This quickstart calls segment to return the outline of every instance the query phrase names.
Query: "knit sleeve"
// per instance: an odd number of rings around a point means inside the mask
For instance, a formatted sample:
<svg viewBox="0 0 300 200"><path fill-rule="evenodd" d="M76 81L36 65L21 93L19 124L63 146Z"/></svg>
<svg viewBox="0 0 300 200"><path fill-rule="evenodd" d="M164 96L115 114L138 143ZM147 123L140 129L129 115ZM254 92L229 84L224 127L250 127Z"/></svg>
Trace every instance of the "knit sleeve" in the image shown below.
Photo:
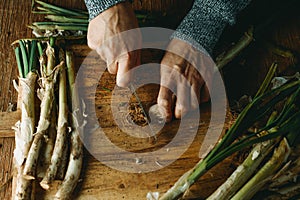
<svg viewBox="0 0 300 200"><path fill-rule="evenodd" d="M94 18L102 12L107 9L121 2L125 2L127 0L85 0L85 3L89 13L89 18L90 20Z"/></svg>
<svg viewBox="0 0 300 200"><path fill-rule="evenodd" d="M251 0L195 0L193 7L191 9L172 36L171 38L176 38L187 42L199 50L205 50L211 54L214 47L222 33L222 32L226 25L230 24L231 25L235 23L235 18L238 12L245 8L249 4Z"/></svg>

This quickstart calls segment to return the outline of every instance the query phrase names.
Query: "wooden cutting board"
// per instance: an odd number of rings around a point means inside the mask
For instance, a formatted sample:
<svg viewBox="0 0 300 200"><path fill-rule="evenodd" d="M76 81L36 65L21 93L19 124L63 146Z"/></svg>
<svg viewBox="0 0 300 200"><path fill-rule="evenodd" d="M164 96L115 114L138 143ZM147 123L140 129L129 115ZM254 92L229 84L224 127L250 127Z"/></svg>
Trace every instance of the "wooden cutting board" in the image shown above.
<svg viewBox="0 0 300 200"><path fill-rule="evenodd" d="M194 166L199 160L199 151L211 118L210 109L210 105L206 104L201 107L201 117L199 123L187 123L182 125L188 130L191 127L196 127L197 134L188 149L176 160L168 166L156 171L145 173L138 172L132 173L117 170L107 166L93 156L98 154L102 154L114 156L117 152L103 146L99 149L93 149L93 155L92 156L88 150L85 151L83 173L82 171L81 181L75 191L74 198L83 199L145 199L147 192L164 192L172 186L180 176ZM99 82L96 93L95 100L96 115L99 123L109 140L116 146L130 152L135 152L137 156L142 152L152 152L162 148L174 139L181 121L175 120L165 126L157 137L157 143L150 142L148 138L142 139L138 139L130 136L124 132L116 125L115 120L112 114L111 99L113 93L109 90L115 88L115 77L105 72ZM215 189L229 174L235 168L232 159L228 159L219 166L210 171L207 175L202 178L197 185L198 195L205 197ZM89 48L85 45L74 45L70 47L75 54L77 68L83 64L87 68L91 69L86 71L85 77L90 77L83 83L87 86L94 84L93 71L94 66L105 66L105 62L95 64L95 61L87 61L86 57L90 52ZM0 137L13 137L14 134L11 128L20 117L20 112L0 113ZM158 86L151 84L138 89L137 92L146 110L157 101ZM54 183L51 192L45 192L36 182L37 194L37 199L52 199L52 196L59 182ZM145 54L143 62L155 61L160 58L162 52L151 50L153 51L143 52ZM228 115L226 124L214 124L212 129L224 131L228 127L232 117ZM122 95L117 97L114 105L122 105L126 102L126 98ZM101 141L97 135L89 135L89 140L96 144ZM138 106L136 99L132 95L130 103L134 106ZM109 162L115 163L123 160L122 156L120 156ZM157 161L157 165L170 158L166 156ZM120 120L127 120L125 112L120 118ZM143 161L132 160L138 165ZM177 148L183 148L179 142ZM140 132L137 129L136 133Z"/></svg>

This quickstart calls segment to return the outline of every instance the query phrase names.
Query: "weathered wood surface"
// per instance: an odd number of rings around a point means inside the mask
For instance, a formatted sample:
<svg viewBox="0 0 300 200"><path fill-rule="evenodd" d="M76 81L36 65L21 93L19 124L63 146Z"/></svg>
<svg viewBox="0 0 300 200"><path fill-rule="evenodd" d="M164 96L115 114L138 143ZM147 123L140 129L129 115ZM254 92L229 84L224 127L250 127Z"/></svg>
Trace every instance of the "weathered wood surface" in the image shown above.
<svg viewBox="0 0 300 200"><path fill-rule="evenodd" d="M14 111L16 112L0 112L0 138L13 138L14 136L14 132L13 134L12 128L15 124L20 118L20 112L18 111Z"/></svg>
<svg viewBox="0 0 300 200"><path fill-rule="evenodd" d="M201 136L198 136L190 149L183 155L181 159L172 164L168 167L156 173L142 174L129 174L111 169L103 165L87 153L83 177L87 177L83 181L79 186L80 193L79 198L92 199L143 199L146 191L164 191L184 172L191 167L198 160L195 152L199 151L197 141L201 140ZM10 0L4 0L0 6L1 25L0 44L1 49L0 58L0 111L6 111L9 104L17 101L17 94L12 85L12 80L17 78L17 70L13 51L10 47L11 42L20 38L31 37L30 30L25 26L39 17L30 15L30 7L31 1ZM277 61L283 72L287 66L298 62L282 55L276 55L266 48L260 41L256 41L246 53L235 62L231 64L225 72L225 81L229 97L237 98L243 94L251 94L258 86L271 62ZM300 53L300 30L299 26L300 20L299 14L296 8L287 13L283 13L281 17L270 27L264 32L264 38L286 48L291 50L296 55ZM14 138L0 138L0 186L8 182L5 186L0 188L0 199L9 199L11 195L12 157L14 146ZM182 13L173 18L178 21L190 6L191 1L171 0L166 1L162 0L134 0L134 6L138 9ZM231 160L227 160L220 166L216 168L213 172L208 174L199 181L200 186L205 185L205 188L197 187L190 192L197 197L206 196L220 183L233 166ZM253 14L245 13L243 21L232 28L225 30L218 47L221 47L235 40L245 30L249 21L251 21ZM83 1L68 0L63 1L52 0L51 2L75 8L84 8ZM0 123L5 123L7 127L15 123L16 117L14 112L13 122L8 119L9 125L3 121L10 115L4 114L4 118L0 117ZM113 87L113 76L108 76L105 87ZM97 111L100 112L108 108L107 99L102 108ZM101 90L101 98L108 97L107 92ZM109 126L111 122L107 119L102 122ZM80 57L80 49L77 49L77 56ZM151 53L144 53L150 59ZM6 134L12 135L14 133L8 131ZM102 192L101 188L108 188ZM259 10L267 9L266 6ZM162 55L156 55L156 59ZM176 170L176 174L170 175ZM246 24L240 24L246 21ZM144 191L139 193L136 191Z"/></svg>

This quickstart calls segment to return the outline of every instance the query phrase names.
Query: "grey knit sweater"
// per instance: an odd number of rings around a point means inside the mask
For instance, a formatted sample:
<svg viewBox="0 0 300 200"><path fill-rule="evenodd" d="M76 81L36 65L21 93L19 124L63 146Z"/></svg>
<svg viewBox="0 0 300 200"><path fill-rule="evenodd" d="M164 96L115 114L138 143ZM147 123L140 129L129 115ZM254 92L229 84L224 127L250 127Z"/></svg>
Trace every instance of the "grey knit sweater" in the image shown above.
<svg viewBox="0 0 300 200"><path fill-rule="evenodd" d="M172 38L176 38L187 42L192 45L199 50L204 48L208 53L211 53L221 34L226 25L230 24L230 25L234 24L237 13L248 5L251 0L195 0L193 6L187 15L183 20L177 29L172 36ZM86 5L89 11L90 19L92 19L105 10L114 5L121 2L126 1L127 0L85 0Z"/></svg>

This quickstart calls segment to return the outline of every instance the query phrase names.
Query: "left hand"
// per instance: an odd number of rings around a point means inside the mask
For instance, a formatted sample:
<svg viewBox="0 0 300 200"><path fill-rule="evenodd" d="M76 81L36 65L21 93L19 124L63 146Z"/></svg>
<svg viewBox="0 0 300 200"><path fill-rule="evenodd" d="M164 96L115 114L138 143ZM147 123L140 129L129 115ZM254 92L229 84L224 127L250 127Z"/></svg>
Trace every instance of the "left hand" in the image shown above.
<svg viewBox="0 0 300 200"><path fill-rule="evenodd" d="M208 55L206 55L185 42L177 39L172 39L167 50L169 50L164 56L161 63L161 85L158 97L158 103L161 113L165 118L167 122L171 121L173 114L172 109L175 103L175 109L174 114L176 118L180 118L190 111L199 108L199 103L205 102L209 101L210 97L208 88L211 86L212 77L214 68L213 69L214 64ZM173 94L170 88L176 92L176 102L172 102L172 96ZM175 50L176 54L171 52Z"/></svg>

